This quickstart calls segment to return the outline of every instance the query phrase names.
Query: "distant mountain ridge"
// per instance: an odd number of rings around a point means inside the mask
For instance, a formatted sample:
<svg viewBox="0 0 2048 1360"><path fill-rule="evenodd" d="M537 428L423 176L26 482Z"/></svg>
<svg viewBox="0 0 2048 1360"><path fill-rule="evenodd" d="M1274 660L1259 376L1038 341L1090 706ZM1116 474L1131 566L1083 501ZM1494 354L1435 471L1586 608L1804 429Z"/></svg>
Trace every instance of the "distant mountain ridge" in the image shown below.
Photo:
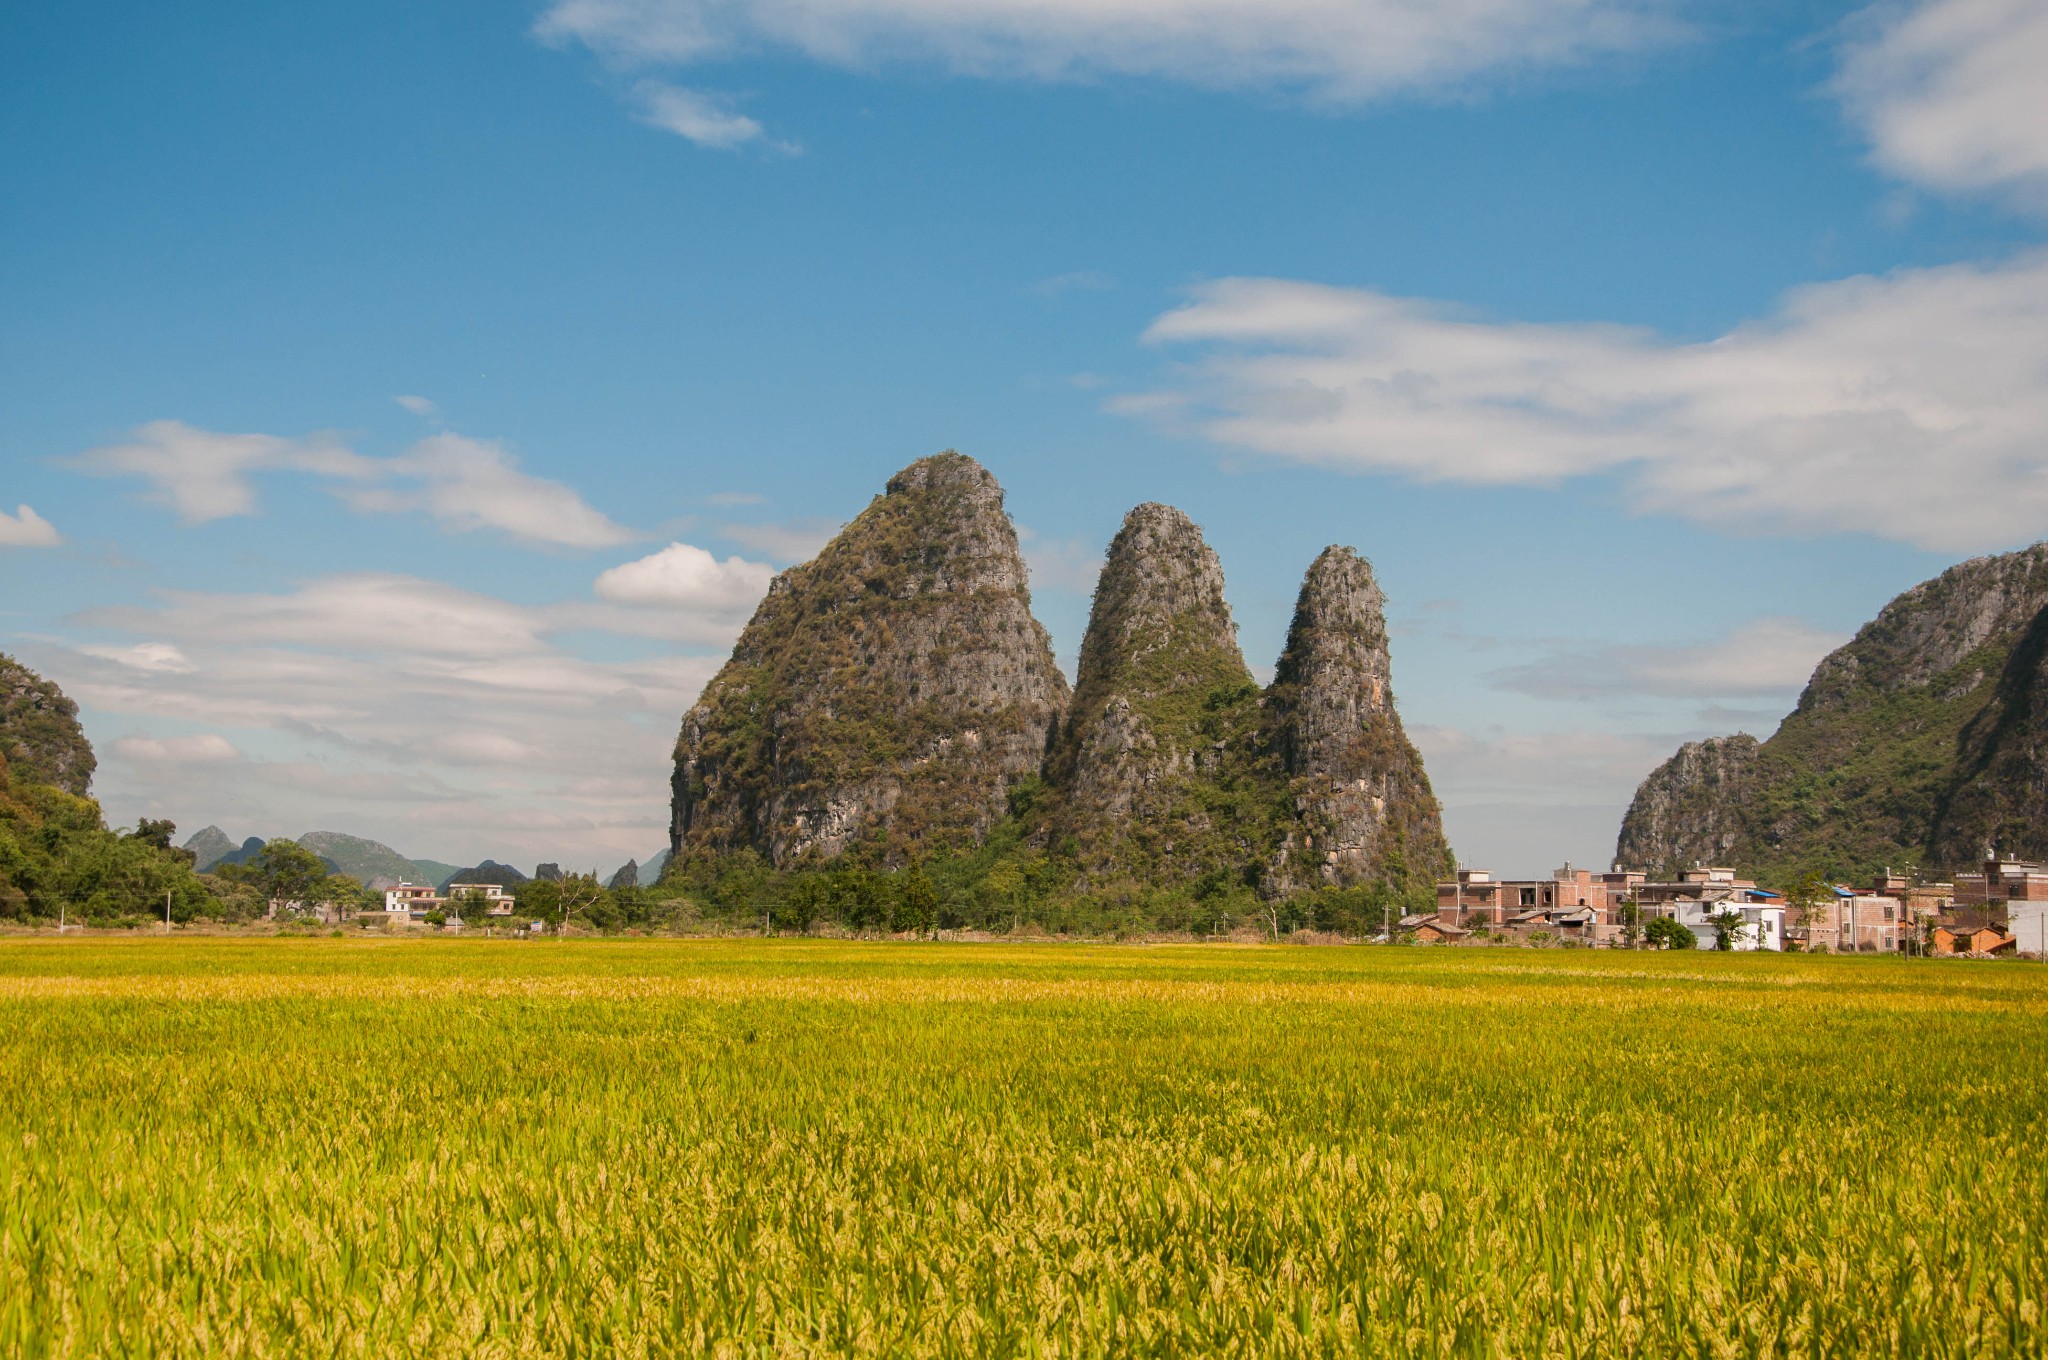
<svg viewBox="0 0 2048 1360"><path fill-rule="evenodd" d="M319 854L330 872L347 874L369 885L398 883L438 884L458 866L409 859L388 846L369 839L332 831L313 831L296 838L297 843ZM206 872L219 866L248 863L266 842L261 837L251 837L238 844L216 825L210 825L188 837L182 847L194 853L197 871Z"/></svg>

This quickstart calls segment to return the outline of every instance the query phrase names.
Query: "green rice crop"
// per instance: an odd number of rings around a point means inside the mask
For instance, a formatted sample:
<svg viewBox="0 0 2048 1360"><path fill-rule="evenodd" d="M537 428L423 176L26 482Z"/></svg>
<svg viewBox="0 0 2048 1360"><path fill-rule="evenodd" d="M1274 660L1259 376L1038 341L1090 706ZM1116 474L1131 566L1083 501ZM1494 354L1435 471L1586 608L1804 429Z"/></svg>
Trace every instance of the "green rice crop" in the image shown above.
<svg viewBox="0 0 2048 1360"><path fill-rule="evenodd" d="M933 945L792 942L170 939L0 941L0 1354L41 1355L1687 1355L2038 1355L2048 1348L2048 966L1879 959L1336 947Z"/></svg>

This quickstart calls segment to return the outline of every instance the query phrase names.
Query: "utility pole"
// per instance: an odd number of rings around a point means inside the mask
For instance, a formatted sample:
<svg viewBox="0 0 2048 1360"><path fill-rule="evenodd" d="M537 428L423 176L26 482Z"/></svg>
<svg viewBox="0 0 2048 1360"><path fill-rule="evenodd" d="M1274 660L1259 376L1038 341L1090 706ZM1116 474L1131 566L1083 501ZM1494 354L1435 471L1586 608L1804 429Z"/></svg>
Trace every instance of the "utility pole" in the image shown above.
<svg viewBox="0 0 2048 1360"><path fill-rule="evenodd" d="M164 921L164 929L166 935L170 934L171 928L172 891L167 889L166 894Z"/></svg>

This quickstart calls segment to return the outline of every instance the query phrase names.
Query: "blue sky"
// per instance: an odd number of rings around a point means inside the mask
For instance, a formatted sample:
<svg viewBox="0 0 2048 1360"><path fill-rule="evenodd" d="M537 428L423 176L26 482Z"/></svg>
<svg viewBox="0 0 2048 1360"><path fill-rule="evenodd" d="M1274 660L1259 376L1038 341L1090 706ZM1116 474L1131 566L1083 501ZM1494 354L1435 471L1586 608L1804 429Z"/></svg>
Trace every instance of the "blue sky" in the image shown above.
<svg viewBox="0 0 2048 1360"><path fill-rule="evenodd" d="M1604 860L1632 785L1682 738L1775 725L1813 662L1901 589L1964 557L2035 541L2048 522L2048 12L2032 0L1700 5L1676 0L956 0L571 0L550 4L150 5L12 6L0 26L0 642L81 700L110 819L159 814L243 836L346 829L424 857L613 864L664 843L667 753L679 716L765 585L918 455L957 446L996 472L1028 537L1037 606L1070 666L1100 551L1131 504L1156 498L1189 510L1221 553L1250 662L1269 668L1302 570L1331 541L1365 551L1389 589L1398 694L1466 862L1512 872Z"/></svg>

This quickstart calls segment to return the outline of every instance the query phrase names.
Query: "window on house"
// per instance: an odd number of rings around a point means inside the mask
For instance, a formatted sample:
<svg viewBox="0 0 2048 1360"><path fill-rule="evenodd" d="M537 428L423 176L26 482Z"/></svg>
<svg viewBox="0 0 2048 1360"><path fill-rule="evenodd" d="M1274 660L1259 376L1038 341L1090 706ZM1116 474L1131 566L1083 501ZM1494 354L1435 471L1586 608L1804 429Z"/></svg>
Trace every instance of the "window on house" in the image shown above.
<svg viewBox="0 0 2048 1360"><path fill-rule="evenodd" d="M1536 906L1536 890L1532 887L1520 888L1520 905L1527 907Z"/></svg>

